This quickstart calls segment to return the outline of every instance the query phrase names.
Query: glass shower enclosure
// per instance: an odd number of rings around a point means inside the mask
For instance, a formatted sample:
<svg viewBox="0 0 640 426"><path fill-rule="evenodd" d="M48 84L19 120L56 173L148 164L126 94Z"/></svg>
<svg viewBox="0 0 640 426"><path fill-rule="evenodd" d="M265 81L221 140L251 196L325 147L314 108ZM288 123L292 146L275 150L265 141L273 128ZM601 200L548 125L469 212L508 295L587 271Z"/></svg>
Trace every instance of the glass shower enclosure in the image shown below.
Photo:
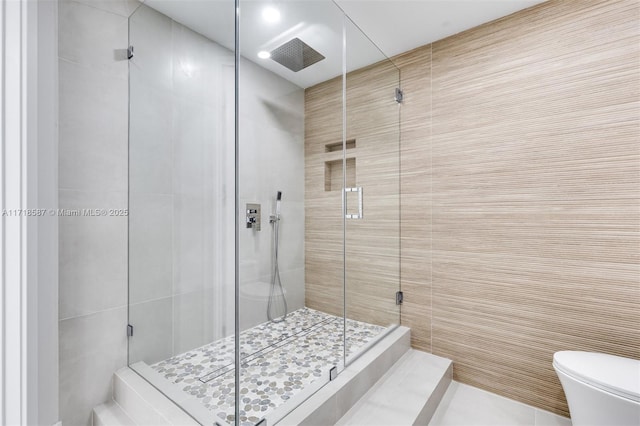
<svg viewBox="0 0 640 426"><path fill-rule="evenodd" d="M393 96L400 85L399 71L333 1L148 0L130 16L129 103L129 366L202 424L276 424L401 322L395 293L400 290L399 107Z"/></svg>

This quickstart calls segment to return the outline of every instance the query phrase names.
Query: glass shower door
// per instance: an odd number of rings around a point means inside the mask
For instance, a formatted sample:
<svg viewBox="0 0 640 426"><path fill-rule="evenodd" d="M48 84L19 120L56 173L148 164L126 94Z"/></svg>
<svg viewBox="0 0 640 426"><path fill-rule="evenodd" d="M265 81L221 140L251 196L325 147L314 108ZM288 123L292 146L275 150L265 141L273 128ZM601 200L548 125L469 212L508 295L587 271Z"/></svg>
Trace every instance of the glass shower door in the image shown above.
<svg viewBox="0 0 640 426"><path fill-rule="evenodd" d="M361 354L393 327L400 324L400 306L395 302L400 287L400 107L395 97L400 85L400 71L353 22L347 19L345 26L346 59L344 148L345 184L345 299L344 312L346 320L345 355L347 364ZM362 62L362 58L368 58L367 64Z"/></svg>

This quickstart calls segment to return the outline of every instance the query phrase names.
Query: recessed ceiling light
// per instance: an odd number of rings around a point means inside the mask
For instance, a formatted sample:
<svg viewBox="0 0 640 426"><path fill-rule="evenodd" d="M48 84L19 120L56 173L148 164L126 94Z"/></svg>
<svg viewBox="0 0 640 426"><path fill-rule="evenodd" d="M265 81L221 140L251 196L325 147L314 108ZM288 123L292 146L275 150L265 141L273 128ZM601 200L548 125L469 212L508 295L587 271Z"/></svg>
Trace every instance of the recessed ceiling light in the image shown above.
<svg viewBox="0 0 640 426"><path fill-rule="evenodd" d="M262 12L262 16L265 21L269 23L275 23L279 21L280 19L280 14L279 10L273 7L269 6L268 6L264 8Z"/></svg>
<svg viewBox="0 0 640 426"><path fill-rule="evenodd" d="M270 52L266 51L261 51L258 53L258 57L262 59L266 59L270 58L271 55Z"/></svg>

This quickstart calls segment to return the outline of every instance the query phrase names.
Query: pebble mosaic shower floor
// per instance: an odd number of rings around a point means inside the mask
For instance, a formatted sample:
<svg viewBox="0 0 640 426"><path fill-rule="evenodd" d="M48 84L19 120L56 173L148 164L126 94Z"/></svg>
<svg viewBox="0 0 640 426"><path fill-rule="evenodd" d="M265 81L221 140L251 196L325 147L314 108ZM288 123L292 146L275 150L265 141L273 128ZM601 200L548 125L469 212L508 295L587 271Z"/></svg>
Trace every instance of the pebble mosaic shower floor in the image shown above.
<svg viewBox="0 0 640 426"><path fill-rule="evenodd" d="M284 404L306 386L328 374L329 369L342 360L343 328L345 324L342 318L305 308L290 313L285 320L279 323L267 322L240 333L240 347L242 362L241 379L240 424L245 425L255 425L267 412ZM151 365L152 369L188 394L201 400L203 405L220 418L232 424L235 420L234 369L234 337L231 336ZM384 327L347 319L346 324L346 356L352 355L382 332Z"/></svg>

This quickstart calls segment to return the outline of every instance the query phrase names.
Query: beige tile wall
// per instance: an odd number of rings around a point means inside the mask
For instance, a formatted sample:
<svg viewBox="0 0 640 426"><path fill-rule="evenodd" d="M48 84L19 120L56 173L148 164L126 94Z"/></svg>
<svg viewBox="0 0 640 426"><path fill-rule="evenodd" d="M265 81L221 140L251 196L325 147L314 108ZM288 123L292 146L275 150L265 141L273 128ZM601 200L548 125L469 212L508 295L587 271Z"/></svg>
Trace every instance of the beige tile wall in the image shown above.
<svg viewBox="0 0 640 426"><path fill-rule="evenodd" d="M433 280L432 351L455 360L455 379L555 412L567 413L562 391L552 367L553 352L568 349L601 351L640 358L639 214L640 177L638 72L639 68L638 2L637 1L552 1L433 44L432 74L433 117L432 126Z"/></svg>
<svg viewBox="0 0 640 426"><path fill-rule="evenodd" d="M568 414L564 395L551 365L553 352L566 349L596 351L640 358L640 64L639 3L632 0L575 1L553 0L394 58L401 70L405 99L402 109L401 192L402 196L401 277L405 298L401 322L412 327L414 347L454 359L454 379L560 414ZM314 250L324 250L319 238L311 239L313 226L308 226L307 240ZM307 108L307 124L324 108ZM314 304L317 292L307 290L307 303ZM307 137L324 130L310 125ZM307 91L323 90L320 85Z"/></svg>
<svg viewBox="0 0 640 426"><path fill-rule="evenodd" d="M342 78L334 79L306 90L305 97L305 274L306 306L342 316L345 294L347 317L367 321L385 326L399 323L399 308L395 303L395 293L399 287L400 252L399 241L400 226L399 165L400 160L399 107L393 99L394 92L399 83L399 70L388 61L374 67L369 67L350 73L347 78L347 139L353 142L347 152L347 181L363 188L364 219L346 221L346 260L347 264L346 293L343 293L343 222L341 218L342 171L329 173L326 162L336 162L342 168L342 151L333 151L329 148L342 141ZM350 193L347 200L348 213L357 213L357 193ZM328 186L327 180L338 178Z"/></svg>

